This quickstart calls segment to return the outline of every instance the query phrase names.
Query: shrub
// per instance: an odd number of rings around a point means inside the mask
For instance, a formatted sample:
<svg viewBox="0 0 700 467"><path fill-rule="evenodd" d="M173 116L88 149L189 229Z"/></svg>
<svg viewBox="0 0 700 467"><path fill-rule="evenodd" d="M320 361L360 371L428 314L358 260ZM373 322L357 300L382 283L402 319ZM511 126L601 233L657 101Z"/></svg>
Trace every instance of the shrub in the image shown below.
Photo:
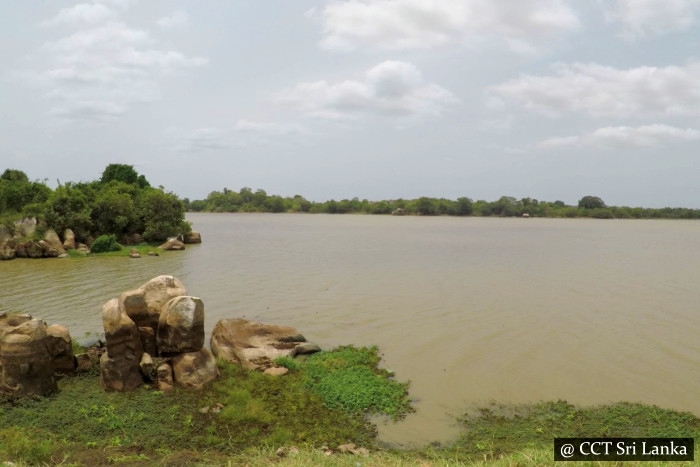
<svg viewBox="0 0 700 467"><path fill-rule="evenodd" d="M102 235L96 239L91 247L91 251L95 253L101 253L115 251L120 251L122 247L117 241L115 235Z"/></svg>

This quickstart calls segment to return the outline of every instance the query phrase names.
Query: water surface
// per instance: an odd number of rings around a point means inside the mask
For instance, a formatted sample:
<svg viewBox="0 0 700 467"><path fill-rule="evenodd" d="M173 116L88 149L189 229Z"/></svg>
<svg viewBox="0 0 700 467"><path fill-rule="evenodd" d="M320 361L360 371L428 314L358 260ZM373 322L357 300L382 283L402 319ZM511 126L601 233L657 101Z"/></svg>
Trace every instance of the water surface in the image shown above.
<svg viewBox="0 0 700 467"><path fill-rule="evenodd" d="M65 324L76 337L101 331L101 304L161 273L180 277L190 293L204 299L207 331L221 318L241 317L297 327L307 338L326 348L345 344L380 345L386 367L393 369L400 380L410 380L418 411L399 424L380 425L382 440L404 443L447 441L457 433L453 418L466 409L492 401L521 403L562 398L576 404L596 404L619 400L638 401L700 414L700 301L696 281L700 276L700 222L660 220L512 219L349 215L191 214L195 229L201 232L204 243L180 252L167 252L156 258L88 258L80 260L18 260L0 263L0 310L26 311L48 322Z"/></svg>

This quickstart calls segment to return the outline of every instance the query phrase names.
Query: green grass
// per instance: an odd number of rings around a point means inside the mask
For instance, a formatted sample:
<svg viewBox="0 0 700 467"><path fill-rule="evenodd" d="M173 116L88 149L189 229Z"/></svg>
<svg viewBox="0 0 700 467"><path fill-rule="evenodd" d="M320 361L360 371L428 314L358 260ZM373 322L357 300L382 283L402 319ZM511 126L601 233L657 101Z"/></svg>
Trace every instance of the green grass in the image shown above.
<svg viewBox="0 0 700 467"><path fill-rule="evenodd" d="M106 393L100 388L96 372L60 379L58 394L17 400L0 399L0 462L11 461L21 465L125 465L189 465L193 464L302 466L309 465L349 466L451 466L455 465L536 466L542 465L573 466L600 465L593 463L553 463L553 438L558 437L693 437L700 442L700 419L691 414L641 404L621 403L595 407L577 407L562 401L522 405L491 405L458 418L463 431L457 440L447 446L433 445L411 450L391 450L377 444L375 427L367 422L366 414L378 412L398 417L410 411L405 384L392 381L387 371L380 369L377 348L342 347L334 351L319 353L302 360L290 359L297 368L280 378L246 370L220 360L221 377L200 392L176 387L172 393L164 393L145 386L129 393ZM368 457L338 453L337 446L351 442L370 450ZM281 446L298 446L298 450L279 458L275 451ZM220 413L200 410L218 404L224 405ZM688 465L680 463L646 463L642 465ZM643 464L625 461L625 467Z"/></svg>
<svg viewBox="0 0 700 467"><path fill-rule="evenodd" d="M408 394L409 383L400 383L392 380L389 372L378 367L379 359L377 347L364 348L360 349L351 346L339 348L332 352L315 353L306 360L304 371L304 384L320 396L328 407L342 409L351 413L384 414L397 420L413 411Z"/></svg>

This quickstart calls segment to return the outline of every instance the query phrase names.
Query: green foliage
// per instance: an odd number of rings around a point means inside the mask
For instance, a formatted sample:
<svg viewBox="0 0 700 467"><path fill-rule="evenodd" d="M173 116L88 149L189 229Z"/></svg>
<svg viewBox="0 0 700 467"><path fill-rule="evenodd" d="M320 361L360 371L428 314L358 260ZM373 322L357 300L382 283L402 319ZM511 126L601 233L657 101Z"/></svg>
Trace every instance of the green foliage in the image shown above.
<svg viewBox="0 0 700 467"><path fill-rule="evenodd" d="M286 368L291 371L298 371L302 366L300 362L292 357L285 356L275 359L275 364L281 367Z"/></svg>
<svg viewBox="0 0 700 467"><path fill-rule="evenodd" d="M113 235L102 235L96 239L91 247L91 251L94 253L101 253L121 251L122 247L117 241L116 236L112 234Z"/></svg>
<svg viewBox="0 0 700 467"><path fill-rule="evenodd" d="M109 164L103 172L100 182L104 184L114 181L132 185L136 185L140 188L150 187L150 185L144 176L138 174L132 165L120 164Z"/></svg>
<svg viewBox="0 0 700 467"><path fill-rule="evenodd" d="M58 444L51 433L45 433L38 429L31 427L21 427L9 426L4 428L0 428L0 459L24 462L31 465L36 465L48 462L51 458L52 454L58 449Z"/></svg>
<svg viewBox="0 0 700 467"><path fill-rule="evenodd" d="M140 215L143 220L144 226L143 237L148 241L163 241L178 234L190 232L191 228L190 225L184 221L185 215L184 204L173 193L165 193L160 190L150 189L144 193L139 202L139 207Z"/></svg>
<svg viewBox="0 0 700 467"><path fill-rule="evenodd" d="M391 380L388 372L378 368L379 359L377 347L357 348L351 346L338 348L334 351L315 354L308 359L305 365L305 384L319 395L329 407L342 409L350 413L385 414L398 419L413 411L408 396L408 383L401 383Z"/></svg>
<svg viewBox="0 0 700 467"><path fill-rule="evenodd" d="M593 196L585 196L579 200L578 205L579 208L588 209L592 209L605 208L606 206L602 199L598 197Z"/></svg>

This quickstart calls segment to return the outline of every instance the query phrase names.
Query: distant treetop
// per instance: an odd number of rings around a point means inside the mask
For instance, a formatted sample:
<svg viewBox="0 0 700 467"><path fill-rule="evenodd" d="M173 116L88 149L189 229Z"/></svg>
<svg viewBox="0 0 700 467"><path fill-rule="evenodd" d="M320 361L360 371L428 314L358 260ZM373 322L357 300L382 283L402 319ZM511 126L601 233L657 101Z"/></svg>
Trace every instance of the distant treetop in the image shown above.
<svg viewBox="0 0 700 467"><path fill-rule="evenodd" d="M141 188L150 187L150 184L143 175L139 175L132 165L120 164L109 164L103 172L100 182L104 184L114 180L129 184L136 184Z"/></svg>

